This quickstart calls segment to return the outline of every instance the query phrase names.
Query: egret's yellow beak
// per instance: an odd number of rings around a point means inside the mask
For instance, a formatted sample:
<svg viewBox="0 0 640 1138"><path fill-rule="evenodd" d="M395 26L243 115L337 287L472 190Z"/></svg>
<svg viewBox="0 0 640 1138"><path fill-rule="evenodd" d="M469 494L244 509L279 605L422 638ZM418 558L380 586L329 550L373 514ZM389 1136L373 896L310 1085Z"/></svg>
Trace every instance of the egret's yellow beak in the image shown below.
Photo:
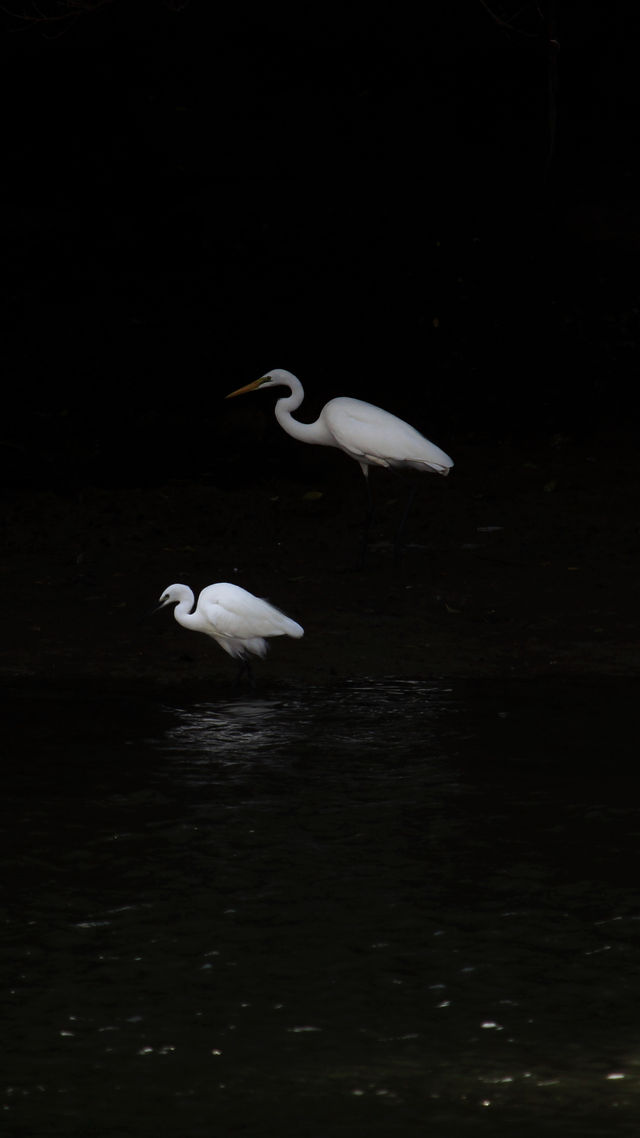
<svg viewBox="0 0 640 1138"><path fill-rule="evenodd" d="M230 398L257 390L269 377L268 376L264 376L228 394L225 398Z"/></svg>

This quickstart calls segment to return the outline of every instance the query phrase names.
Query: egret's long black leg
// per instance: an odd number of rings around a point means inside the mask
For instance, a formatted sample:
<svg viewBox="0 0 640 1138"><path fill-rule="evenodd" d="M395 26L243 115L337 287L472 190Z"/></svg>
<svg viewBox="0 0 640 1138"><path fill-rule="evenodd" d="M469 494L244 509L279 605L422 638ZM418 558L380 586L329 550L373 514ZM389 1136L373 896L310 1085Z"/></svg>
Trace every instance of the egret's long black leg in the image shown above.
<svg viewBox="0 0 640 1138"><path fill-rule="evenodd" d="M394 546L394 564L398 564L400 553L402 547L401 542L404 529L415 496L416 488L415 483L411 488L396 534Z"/></svg>
<svg viewBox="0 0 640 1138"><path fill-rule="evenodd" d="M363 469L365 478L367 502L358 567L360 569L364 567L366 556L370 531L374 512L374 508L373 495L366 465Z"/></svg>
<svg viewBox="0 0 640 1138"><path fill-rule="evenodd" d="M235 685L238 687L244 678L247 682L250 688L255 688L255 678L251 666L249 658L245 656L240 658L239 668L236 676Z"/></svg>

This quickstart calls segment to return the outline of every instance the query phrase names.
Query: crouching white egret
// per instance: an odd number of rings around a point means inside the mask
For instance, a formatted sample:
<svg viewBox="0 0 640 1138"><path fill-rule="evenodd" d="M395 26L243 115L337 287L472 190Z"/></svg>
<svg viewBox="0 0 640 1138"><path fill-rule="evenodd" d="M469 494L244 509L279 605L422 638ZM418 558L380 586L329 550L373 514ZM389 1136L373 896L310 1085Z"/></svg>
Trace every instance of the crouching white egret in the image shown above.
<svg viewBox="0 0 640 1138"><path fill-rule="evenodd" d="M182 626L209 635L231 656L240 660L239 678L243 672L252 680L249 653L264 657L268 649L267 637L285 635L295 638L303 637L303 627L265 600L257 597L241 587L230 583L216 583L204 588L200 593L193 613L194 593L187 585L176 583L165 589L159 600L159 608L175 603L174 617Z"/></svg>
<svg viewBox="0 0 640 1138"><path fill-rule="evenodd" d="M409 467L446 476L454 465L452 459L442 450L405 421L370 403L350 397L337 397L325 404L317 420L312 423L303 423L293 418L292 413L300 407L304 398L304 389L298 378L286 370L275 369L256 380L230 393L226 399L263 388L283 386L289 388L290 395L278 398L275 407L275 415L282 428L290 435L300 441L339 448L359 463L367 483L368 504L362 558L364 554L372 513L372 505L368 476L369 466L394 467ZM407 510L402 520L400 531L406 518Z"/></svg>

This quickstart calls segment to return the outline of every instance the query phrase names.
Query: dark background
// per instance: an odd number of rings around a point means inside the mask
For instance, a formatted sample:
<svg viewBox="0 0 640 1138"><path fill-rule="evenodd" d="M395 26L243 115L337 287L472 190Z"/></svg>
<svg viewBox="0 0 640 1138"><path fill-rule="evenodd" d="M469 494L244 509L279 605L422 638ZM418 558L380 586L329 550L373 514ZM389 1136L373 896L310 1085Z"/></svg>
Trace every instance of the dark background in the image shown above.
<svg viewBox="0 0 640 1138"><path fill-rule="evenodd" d="M352 394L379 403L407 419L453 454L462 440L601 435L636 446L638 275L639 34L624 5L438 3L421 11L339 12L318 8L223 12L207 4L133 4L117 1L80 7L18 3L3 8L3 457L5 483L11 486L151 485L187 477L223 487L291 468L292 445L272 421L273 396L266 394L227 404L222 396L273 367L285 367L301 377L308 394L300 417L309 419L335 394Z"/></svg>

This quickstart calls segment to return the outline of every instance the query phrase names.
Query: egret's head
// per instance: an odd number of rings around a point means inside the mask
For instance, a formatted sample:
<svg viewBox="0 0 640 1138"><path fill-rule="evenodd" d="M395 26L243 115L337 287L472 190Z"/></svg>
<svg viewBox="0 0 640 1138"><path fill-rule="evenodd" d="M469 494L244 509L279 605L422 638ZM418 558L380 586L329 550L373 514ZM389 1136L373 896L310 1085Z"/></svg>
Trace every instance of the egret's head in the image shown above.
<svg viewBox="0 0 640 1138"><path fill-rule="evenodd" d="M155 611L158 611L167 605L173 603L178 603L184 596L186 587L181 584L173 584L163 591L159 599L158 605Z"/></svg>
<svg viewBox="0 0 640 1138"><path fill-rule="evenodd" d="M288 385L292 374L282 369L274 369L256 380L228 394L225 398L230 398L239 395L255 391L263 387Z"/></svg>

